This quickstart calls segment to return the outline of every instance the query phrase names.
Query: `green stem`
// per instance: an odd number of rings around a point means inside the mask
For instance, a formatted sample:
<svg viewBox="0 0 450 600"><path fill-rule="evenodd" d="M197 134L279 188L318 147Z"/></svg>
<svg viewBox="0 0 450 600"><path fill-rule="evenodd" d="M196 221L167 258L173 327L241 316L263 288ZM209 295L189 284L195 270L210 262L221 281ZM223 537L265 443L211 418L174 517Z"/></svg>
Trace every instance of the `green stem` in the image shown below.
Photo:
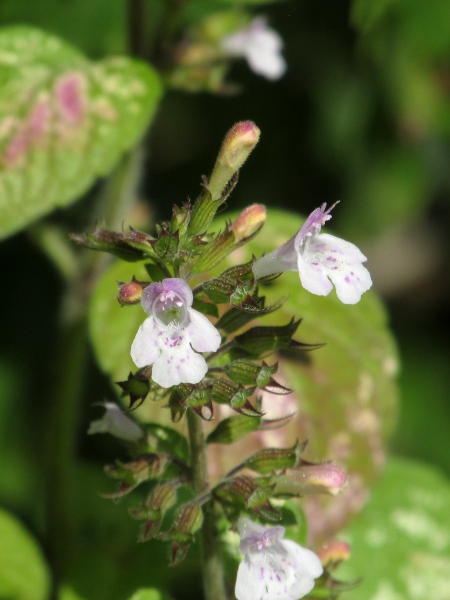
<svg viewBox="0 0 450 600"><path fill-rule="evenodd" d="M205 600L226 600L226 596L224 580L223 562L218 532L214 501L211 499L202 506L203 514L203 522L200 534L204 593ZM193 471L194 489L197 494L201 494L209 490L209 479L207 466L206 443L201 420L193 411L188 410L187 416L188 420L189 436L191 452L191 462Z"/></svg>

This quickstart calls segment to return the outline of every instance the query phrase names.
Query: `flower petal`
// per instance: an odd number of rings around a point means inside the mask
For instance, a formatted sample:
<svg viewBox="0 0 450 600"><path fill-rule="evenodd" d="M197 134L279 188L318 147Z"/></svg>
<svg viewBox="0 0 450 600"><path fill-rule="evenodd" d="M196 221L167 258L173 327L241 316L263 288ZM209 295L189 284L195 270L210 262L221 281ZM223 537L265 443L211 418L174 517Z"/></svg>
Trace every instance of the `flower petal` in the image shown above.
<svg viewBox="0 0 450 600"><path fill-rule="evenodd" d="M315 584L314 580L322 575L323 569L320 559L315 553L308 549L303 547L291 540L282 540L281 544L287 552L286 561L291 564L295 575L295 583L292 584L292 592L296 597L301 598L310 592L313 588Z"/></svg>
<svg viewBox="0 0 450 600"><path fill-rule="evenodd" d="M133 442L137 441L143 437L143 432L140 427L121 410L117 404L110 402L105 402L104 406L105 412L102 418L91 422L87 434L108 433L123 440Z"/></svg>
<svg viewBox="0 0 450 600"><path fill-rule="evenodd" d="M221 343L221 336L219 332L209 320L203 314L192 308L188 309L189 319L189 324L186 328L189 338L191 344L194 349L200 352L213 352L217 350Z"/></svg>
<svg viewBox="0 0 450 600"><path fill-rule="evenodd" d="M355 304L361 299L361 295L371 287L372 281L369 272L361 263L367 259L354 244L328 234L320 234L307 240L298 257L298 266L301 280L303 287L312 293L319 295L326 295L330 292L332 287L329 278L334 283L339 300L347 304Z"/></svg>
<svg viewBox="0 0 450 600"><path fill-rule="evenodd" d="M221 48L231 56L244 56L247 60L251 69L256 73L272 80L280 78L286 70L286 63L281 53L283 45L282 39L278 33L267 26L265 18L261 17L256 17L248 27L224 38L221 43Z"/></svg>
<svg viewBox="0 0 450 600"><path fill-rule="evenodd" d="M182 383L198 383L205 375L208 369L207 364L203 356L193 351L189 343L189 338L185 329L183 334L175 340L166 336L161 347L162 352L158 360L154 363L152 371L152 378L156 383L165 388Z"/></svg>
<svg viewBox="0 0 450 600"><path fill-rule="evenodd" d="M281 37L274 30L265 30L254 34L251 41L246 50L245 54L250 67L254 73L264 76L270 80L275 80L280 78L286 71L286 63L280 52L282 45Z"/></svg>
<svg viewBox="0 0 450 600"><path fill-rule="evenodd" d="M136 366L140 368L153 364L157 360L161 353L160 347L158 341L158 337L162 335L162 332L152 317L148 317L141 325L136 335L131 347L131 357Z"/></svg>
<svg viewBox="0 0 450 600"><path fill-rule="evenodd" d="M309 592L314 586L314 580L298 561L296 556L289 546L285 550L284 541L262 551L249 552L239 566L236 583L235 594L238 600L286 600L297 600ZM298 545L291 541L291 544Z"/></svg>

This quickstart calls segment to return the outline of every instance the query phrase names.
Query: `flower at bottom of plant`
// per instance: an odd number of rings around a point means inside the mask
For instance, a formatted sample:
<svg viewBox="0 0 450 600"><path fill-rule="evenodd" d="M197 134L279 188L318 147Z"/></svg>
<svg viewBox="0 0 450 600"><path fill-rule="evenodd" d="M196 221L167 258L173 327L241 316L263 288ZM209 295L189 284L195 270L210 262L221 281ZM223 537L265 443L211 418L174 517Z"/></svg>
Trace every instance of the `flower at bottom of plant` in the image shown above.
<svg viewBox="0 0 450 600"><path fill-rule="evenodd" d="M221 42L221 49L230 56L245 57L252 71L257 74L265 77L270 80L275 80L280 78L286 71L286 64L284 59L281 54L281 50L283 46L283 42L279 34L268 26L265 17L257 17L252 21L248 27L223 38Z"/></svg>
<svg viewBox="0 0 450 600"><path fill-rule="evenodd" d="M236 582L235 593L237 600L297 600L303 597L313 589L316 578L322 574L323 570L320 560L316 554L293 541L284 539L285 528L281 526L267 527L258 524L245 517L241 517L238 522L238 529L241 539L239 549L245 556L239 567Z"/></svg>
<svg viewBox="0 0 450 600"><path fill-rule="evenodd" d="M326 203L319 208L315 209L308 217L298 233L282 246L257 260L253 266L253 273L257 279L276 273L292 270L298 270L302 286L311 293L323 296L328 295L333 288L334 284L338 298L345 304L355 304L361 299L361 295L371 287L372 283L370 274L363 264L367 259L355 245L332 235L320 233L321 228L331 217L330 212L335 205L326 210Z"/></svg>
<svg viewBox="0 0 450 600"><path fill-rule="evenodd" d="M105 412L102 418L91 422L87 434L108 433L120 439L130 442L135 442L143 438L144 432L140 427L121 410L117 404L110 402L105 402L104 406Z"/></svg>
<svg viewBox="0 0 450 600"><path fill-rule="evenodd" d="M131 358L139 368L152 364L152 378L156 383L165 388L182 383L199 383L207 373L208 367L204 357L198 352L211 352L217 350L221 342L221 336L217 330L204 315L191 307L193 300L192 291L185 281L179 278L168 278L159 283L152 283L143 290L141 302L144 310L149 316L141 325L131 346Z"/></svg>

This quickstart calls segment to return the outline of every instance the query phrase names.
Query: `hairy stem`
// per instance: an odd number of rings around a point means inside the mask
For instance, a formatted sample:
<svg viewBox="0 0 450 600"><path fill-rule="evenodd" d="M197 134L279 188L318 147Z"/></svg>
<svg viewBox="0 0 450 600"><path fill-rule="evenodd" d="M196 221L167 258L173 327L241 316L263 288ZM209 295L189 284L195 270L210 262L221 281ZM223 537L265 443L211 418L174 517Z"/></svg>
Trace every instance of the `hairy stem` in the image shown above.
<svg viewBox="0 0 450 600"><path fill-rule="evenodd" d="M200 534L204 593L205 600L226 600L226 595L224 581L223 563L217 527L214 501L212 499L203 504L203 522ZM187 414L191 455L195 493L200 494L206 492L209 488L209 479L207 466L206 445L201 418L189 409Z"/></svg>

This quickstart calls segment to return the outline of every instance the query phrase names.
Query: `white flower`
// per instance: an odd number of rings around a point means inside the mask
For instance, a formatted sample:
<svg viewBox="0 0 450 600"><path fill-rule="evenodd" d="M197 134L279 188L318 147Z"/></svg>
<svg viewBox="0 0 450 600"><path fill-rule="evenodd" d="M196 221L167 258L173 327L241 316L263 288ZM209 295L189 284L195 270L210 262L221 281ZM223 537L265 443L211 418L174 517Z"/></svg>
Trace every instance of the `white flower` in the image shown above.
<svg viewBox="0 0 450 600"><path fill-rule="evenodd" d="M144 433L138 425L121 411L117 404L110 402L104 403L105 412L102 418L91 422L87 434L108 433L120 439L131 442L137 441L143 437Z"/></svg>
<svg viewBox="0 0 450 600"><path fill-rule="evenodd" d="M257 260L253 266L253 273L257 279L272 274L290 270L298 270L301 282L304 288L314 294L324 296L328 295L334 284L338 298L345 304L355 304L361 299L361 295L371 287L372 283L369 271L362 265L367 259L355 245L329 234L320 234L321 226L331 218L330 212L335 205L326 211L326 203L319 208L315 209L309 216L297 234L281 247Z"/></svg>
<svg viewBox="0 0 450 600"><path fill-rule="evenodd" d="M245 517L241 517L238 522L238 528L241 539L239 549L245 556L239 567L236 582L235 593L237 600L297 600L310 592L315 584L314 579L320 576L323 570L320 560L316 554L291 540L284 540L285 528L281 526L265 527L256 523Z"/></svg>
<svg viewBox="0 0 450 600"><path fill-rule="evenodd" d="M256 74L261 75L270 80L275 80L280 78L286 71L286 63L281 53L283 42L281 38L277 32L267 26L266 18L262 17L256 17L248 27L222 39L221 44L221 49L231 56L241 57L245 57L250 67Z"/></svg>
<svg viewBox="0 0 450 600"><path fill-rule="evenodd" d="M197 383L203 379L208 369L207 363L199 352L209 352L217 350L221 342L221 335L206 317L191 307L193 300L193 293L184 280L177 278L168 278L159 283L152 283L143 290L141 302L146 313L150 315L140 327L131 347L131 358L139 368L153 364L152 378L156 383L165 388L182 383Z"/></svg>

